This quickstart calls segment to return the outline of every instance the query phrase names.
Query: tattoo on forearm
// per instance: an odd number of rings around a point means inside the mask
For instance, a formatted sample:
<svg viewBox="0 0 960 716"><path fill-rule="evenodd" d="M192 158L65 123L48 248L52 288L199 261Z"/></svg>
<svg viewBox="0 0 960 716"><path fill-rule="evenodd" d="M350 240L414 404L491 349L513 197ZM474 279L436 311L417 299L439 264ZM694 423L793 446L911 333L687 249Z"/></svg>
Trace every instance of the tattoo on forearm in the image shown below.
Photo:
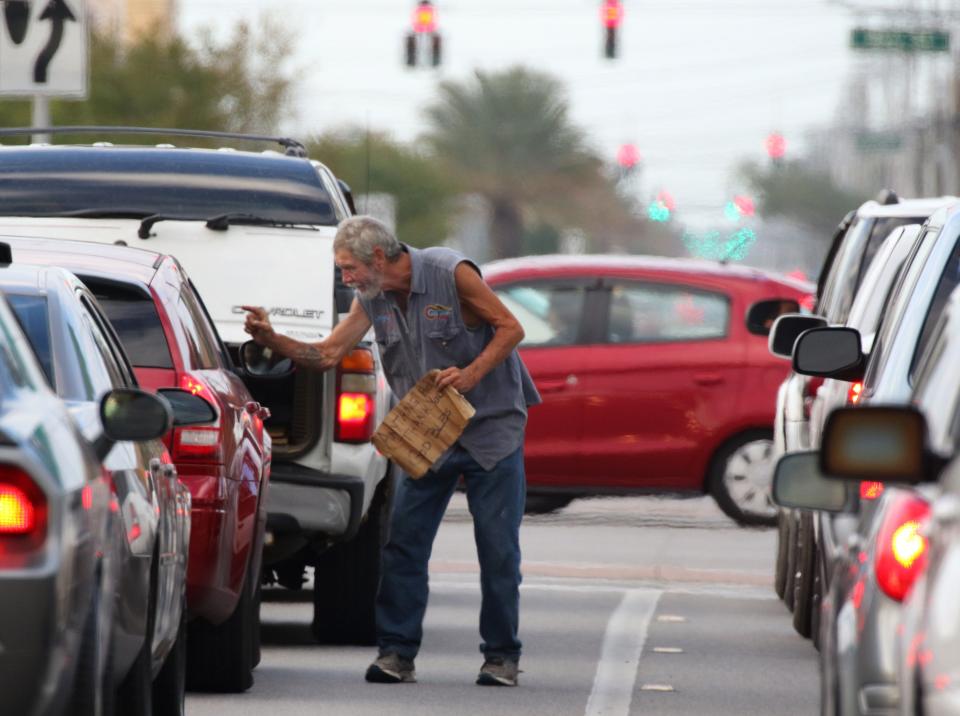
<svg viewBox="0 0 960 716"><path fill-rule="evenodd" d="M325 370L327 367L327 361L324 355L316 346L308 345L303 345L295 348L289 357L297 364L309 368L317 370Z"/></svg>

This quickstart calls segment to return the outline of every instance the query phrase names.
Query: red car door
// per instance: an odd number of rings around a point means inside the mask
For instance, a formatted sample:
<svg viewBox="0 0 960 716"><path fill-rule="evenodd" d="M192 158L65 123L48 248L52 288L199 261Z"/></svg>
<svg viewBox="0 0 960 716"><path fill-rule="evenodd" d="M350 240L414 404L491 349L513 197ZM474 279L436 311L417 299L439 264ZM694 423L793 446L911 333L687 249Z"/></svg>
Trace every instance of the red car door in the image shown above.
<svg viewBox="0 0 960 716"><path fill-rule="evenodd" d="M583 415L583 457L585 485L603 488L656 488L701 489L709 455L715 449L720 429L729 423L736 411L745 358L745 345L729 339L732 328L731 298L723 292L667 282L611 279L606 282L607 305L603 344L591 347L589 360L581 370L581 387L588 396Z"/></svg>
<svg viewBox="0 0 960 716"><path fill-rule="evenodd" d="M579 450L583 427L584 406L587 399L580 377L587 360L587 348L580 343L587 294L587 286L575 280L538 278L529 280L519 280L494 287L495 292L519 320L526 334L520 353L542 397L542 404L530 408L525 441L525 463L528 483L532 486L567 486L578 483L581 467Z"/></svg>

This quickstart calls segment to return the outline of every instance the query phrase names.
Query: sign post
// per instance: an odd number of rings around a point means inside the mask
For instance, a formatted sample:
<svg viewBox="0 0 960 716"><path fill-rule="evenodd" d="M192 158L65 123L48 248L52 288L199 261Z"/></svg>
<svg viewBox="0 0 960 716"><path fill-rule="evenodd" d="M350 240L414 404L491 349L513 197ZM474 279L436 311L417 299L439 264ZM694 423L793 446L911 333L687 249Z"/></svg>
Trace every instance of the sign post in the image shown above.
<svg viewBox="0 0 960 716"><path fill-rule="evenodd" d="M49 101L51 97L86 99L88 91L88 33L85 0L5 0L3 18L4 27L0 28L0 96L33 97L33 126L50 126ZM45 141L44 137L34 141Z"/></svg>

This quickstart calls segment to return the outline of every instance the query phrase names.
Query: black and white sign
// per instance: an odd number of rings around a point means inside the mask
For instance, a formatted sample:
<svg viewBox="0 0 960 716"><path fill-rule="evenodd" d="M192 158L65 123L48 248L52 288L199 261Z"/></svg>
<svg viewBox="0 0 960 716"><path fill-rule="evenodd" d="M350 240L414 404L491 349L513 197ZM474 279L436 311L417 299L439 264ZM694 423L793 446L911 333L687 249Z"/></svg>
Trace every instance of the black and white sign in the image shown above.
<svg viewBox="0 0 960 716"><path fill-rule="evenodd" d="M83 98L87 95L88 73L87 21L85 0L4 0L0 32L0 95L41 95Z"/></svg>

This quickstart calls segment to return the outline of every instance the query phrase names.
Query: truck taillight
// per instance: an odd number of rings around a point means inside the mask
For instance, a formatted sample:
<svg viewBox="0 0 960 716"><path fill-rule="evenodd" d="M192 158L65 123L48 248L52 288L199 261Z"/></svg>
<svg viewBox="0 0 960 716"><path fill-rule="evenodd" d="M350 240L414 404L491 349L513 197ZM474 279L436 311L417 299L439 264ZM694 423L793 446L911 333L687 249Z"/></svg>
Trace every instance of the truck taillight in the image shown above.
<svg viewBox="0 0 960 716"><path fill-rule="evenodd" d="M202 398L212 405L219 416L214 423L207 425L195 425L174 428L172 432L172 455L174 463L179 461L212 463L218 464L223 461L219 402L210 388L198 377L188 374L182 374L179 379L180 388Z"/></svg>
<svg viewBox="0 0 960 716"><path fill-rule="evenodd" d="M897 498L889 508L879 531L874 565L878 583L885 594L897 601L902 601L917 578L925 569L927 558L927 538L921 534L921 527L931 512L929 503L913 494Z"/></svg>
<svg viewBox="0 0 960 716"><path fill-rule="evenodd" d="M22 552L39 546L45 537L47 525L47 501L45 496L27 472L17 466L7 465L0 465L0 555L12 552Z"/></svg>
<svg viewBox="0 0 960 716"><path fill-rule="evenodd" d="M854 382L850 387L848 391L847 402L850 405L855 405L859 403L863 388L863 382Z"/></svg>
<svg viewBox="0 0 960 716"><path fill-rule="evenodd" d="M375 401L376 391L375 361L372 352L365 348L357 348L341 361L337 377L337 419L335 433L335 439L339 442L357 443L370 441L375 427L376 405Z"/></svg>

